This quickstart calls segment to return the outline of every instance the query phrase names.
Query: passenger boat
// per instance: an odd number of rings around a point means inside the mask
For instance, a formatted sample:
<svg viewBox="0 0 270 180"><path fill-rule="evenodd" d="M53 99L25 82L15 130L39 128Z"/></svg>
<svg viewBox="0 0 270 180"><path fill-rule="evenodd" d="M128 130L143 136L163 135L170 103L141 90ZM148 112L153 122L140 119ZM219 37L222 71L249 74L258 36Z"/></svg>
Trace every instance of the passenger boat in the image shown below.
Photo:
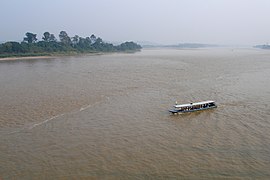
<svg viewBox="0 0 270 180"><path fill-rule="evenodd" d="M181 113L192 112L202 110L210 109L212 108L216 108L217 106L214 101L208 100L210 101L205 101L193 103L185 104L178 105L176 101L176 104L174 105L174 109L169 110L172 114Z"/></svg>

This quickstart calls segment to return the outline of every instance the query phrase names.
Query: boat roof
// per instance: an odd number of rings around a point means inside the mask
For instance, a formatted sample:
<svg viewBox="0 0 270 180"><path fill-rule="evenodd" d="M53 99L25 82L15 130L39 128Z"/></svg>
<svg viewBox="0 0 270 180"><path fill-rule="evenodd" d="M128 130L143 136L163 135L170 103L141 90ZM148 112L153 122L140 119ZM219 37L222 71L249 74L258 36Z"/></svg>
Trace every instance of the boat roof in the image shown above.
<svg viewBox="0 0 270 180"><path fill-rule="evenodd" d="M210 100L206 101L198 102L194 103L184 104L178 105L174 105L175 108L188 107L199 105L207 104L212 103L214 103L214 101Z"/></svg>

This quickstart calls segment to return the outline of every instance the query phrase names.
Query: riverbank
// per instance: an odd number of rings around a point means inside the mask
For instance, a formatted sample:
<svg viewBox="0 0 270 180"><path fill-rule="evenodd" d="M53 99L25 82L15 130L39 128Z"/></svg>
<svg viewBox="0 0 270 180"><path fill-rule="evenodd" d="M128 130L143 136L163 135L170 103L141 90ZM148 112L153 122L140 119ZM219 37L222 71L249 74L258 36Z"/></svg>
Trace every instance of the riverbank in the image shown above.
<svg viewBox="0 0 270 180"><path fill-rule="evenodd" d="M81 53L70 51L72 52L63 53L41 54L32 54L20 54L8 55L5 57L1 57L0 55L0 61L20 60L33 59L48 59L60 57L77 56L88 55L86 56L95 55L109 54L114 52L93 52Z"/></svg>
<svg viewBox="0 0 270 180"><path fill-rule="evenodd" d="M23 57L12 57L0 58L0 61L7 61L18 60L33 59L48 59L58 57L56 56L27 56Z"/></svg>
<svg viewBox="0 0 270 180"><path fill-rule="evenodd" d="M57 54L53 54L49 55L47 54L43 56L44 55L40 55L34 56L36 55L22 56L16 56L4 57L0 57L0 61L7 61L18 60L35 59L50 59L60 57L77 56L90 56L101 55L117 53L134 53L139 51L120 51L118 52L101 52L83 53L73 53Z"/></svg>

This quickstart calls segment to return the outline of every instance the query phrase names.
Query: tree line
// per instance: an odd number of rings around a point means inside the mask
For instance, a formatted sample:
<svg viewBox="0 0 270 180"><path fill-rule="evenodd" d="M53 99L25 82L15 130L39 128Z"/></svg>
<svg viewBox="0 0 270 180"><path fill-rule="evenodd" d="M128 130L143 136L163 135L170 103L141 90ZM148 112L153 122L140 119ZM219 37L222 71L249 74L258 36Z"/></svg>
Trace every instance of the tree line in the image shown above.
<svg viewBox="0 0 270 180"><path fill-rule="evenodd" d="M270 49L270 45L269 44L266 44L262 45L257 45L253 47L255 48L268 49Z"/></svg>
<svg viewBox="0 0 270 180"><path fill-rule="evenodd" d="M107 52L130 51L136 51L141 49L141 46L133 42L126 42L116 46L110 43L105 43L100 37L96 37L93 33L90 37L81 37L77 35L73 37L69 36L66 31L61 31L59 34L59 40L56 39L55 35L48 32L44 32L41 42L37 40L37 34L31 33L32 32L27 32L24 37L22 42L17 42L11 41L0 44L0 55L11 55L22 54L20 55L27 54L38 54L69 53L82 53L103 52Z"/></svg>

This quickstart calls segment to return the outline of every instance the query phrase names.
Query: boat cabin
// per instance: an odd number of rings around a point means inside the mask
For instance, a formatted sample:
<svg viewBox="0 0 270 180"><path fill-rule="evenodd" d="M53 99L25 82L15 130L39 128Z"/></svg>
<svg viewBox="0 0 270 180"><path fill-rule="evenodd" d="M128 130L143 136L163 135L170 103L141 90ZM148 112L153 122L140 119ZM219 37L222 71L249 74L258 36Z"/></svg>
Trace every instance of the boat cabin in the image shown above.
<svg viewBox="0 0 270 180"><path fill-rule="evenodd" d="M201 110L213 108L216 108L217 107L214 101L212 101L208 100L210 101L205 101L193 103L185 104L178 105L177 102L174 106L174 109L169 110L169 112L170 112L174 114L174 113L178 113L191 112Z"/></svg>

